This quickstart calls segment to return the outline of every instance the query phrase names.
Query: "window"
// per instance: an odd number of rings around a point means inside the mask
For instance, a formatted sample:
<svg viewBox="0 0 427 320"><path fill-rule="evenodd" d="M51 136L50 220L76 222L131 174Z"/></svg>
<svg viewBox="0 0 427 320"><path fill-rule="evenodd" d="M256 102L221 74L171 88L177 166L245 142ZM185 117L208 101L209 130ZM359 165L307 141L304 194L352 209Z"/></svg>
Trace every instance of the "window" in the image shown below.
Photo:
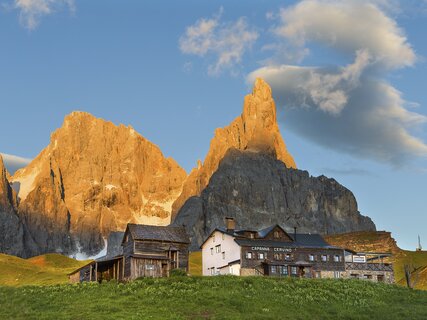
<svg viewBox="0 0 427 320"><path fill-rule="evenodd" d="M222 252L222 259L225 259L225 252Z"/></svg>
<svg viewBox="0 0 427 320"><path fill-rule="evenodd" d="M309 254L309 261L314 261L314 255L313 254Z"/></svg>
<svg viewBox="0 0 427 320"><path fill-rule="evenodd" d="M291 255L290 254L286 254L285 256L285 260L289 261L290 259L291 261Z"/></svg>
<svg viewBox="0 0 427 320"><path fill-rule="evenodd" d="M258 259L262 259L261 260L265 259L265 254L263 253L259 253L258 255Z"/></svg>
<svg viewBox="0 0 427 320"><path fill-rule="evenodd" d="M246 255L247 260L248 259L252 259L252 252L247 252Z"/></svg>
<svg viewBox="0 0 427 320"><path fill-rule="evenodd" d="M150 271L155 270L155 266L151 264L146 264L145 267L145 269Z"/></svg>
<svg viewBox="0 0 427 320"><path fill-rule="evenodd" d="M274 254L274 259L277 260L282 260L282 255L277 253Z"/></svg>
<svg viewBox="0 0 427 320"><path fill-rule="evenodd" d="M340 262L341 261L341 257L339 255L335 255L334 258L334 262Z"/></svg>
<svg viewBox="0 0 427 320"><path fill-rule="evenodd" d="M129 240L129 235L126 235L125 242L128 242Z"/></svg>
<svg viewBox="0 0 427 320"><path fill-rule="evenodd" d="M321 261L324 262L328 261L328 256L326 255L322 255L321 257Z"/></svg>
<svg viewBox="0 0 427 320"><path fill-rule="evenodd" d="M316 271L315 276L317 278L321 278L321 272L320 271Z"/></svg>
<svg viewBox="0 0 427 320"><path fill-rule="evenodd" d="M271 274L276 274L277 273L277 269L276 266L271 266L270 270L271 272Z"/></svg>
<svg viewBox="0 0 427 320"><path fill-rule="evenodd" d="M350 274L351 279L352 278L356 278L355 279L359 278L359 275L357 274Z"/></svg>
<svg viewBox="0 0 427 320"><path fill-rule="evenodd" d="M215 234L213 234L212 237L212 241L215 242Z"/></svg>
<svg viewBox="0 0 427 320"><path fill-rule="evenodd" d="M380 282L384 282L384 275L377 275L377 281Z"/></svg>
<svg viewBox="0 0 427 320"><path fill-rule="evenodd" d="M254 233L251 232L249 235L249 236L252 240L254 237Z"/></svg>
<svg viewBox="0 0 427 320"><path fill-rule="evenodd" d="M276 239L280 237L279 231L275 231L274 234L274 238L276 238Z"/></svg>
<svg viewBox="0 0 427 320"><path fill-rule="evenodd" d="M372 275L367 275L366 273L363 277L363 279L366 279L371 280L372 279Z"/></svg>
<svg viewBox="0 0 427 320"><path fill-rule="evenodd" d="M211 255L213 255L214 251L213 247L211 248L210 249Z"/></svg>
<svg viewBox="0 0 427 320"><path fill-rule="evenodd" d="M293 266L291 268L291 275L295 276L296 274L297 276L297 267Z"/></svg>
<svg viewBox="0 0 427 320"><path fill-rule="evenodd" d="M210 274L213 275L215 275L215 269L213 266L210 270Z"/></svg>
<svg viewBox="0 0 427 320"><path fill-rule="evenodd" d="M340 272L338 271L334 271L334 278L340 278Z"/></svg>
<svg viewBox="0 0 427 320"><path fill-rule="evenodd" d="M221 245L217 245L216 247L215 245L215 251L216 253L220 253L221 251Z"/></svg>
<svg viewBox="0 0 427 320"><path fill-rule="evenodd" d="M288 267L286 266L281 266L280 269L280 274L284 276L287 276L288 274Z"/></svg>

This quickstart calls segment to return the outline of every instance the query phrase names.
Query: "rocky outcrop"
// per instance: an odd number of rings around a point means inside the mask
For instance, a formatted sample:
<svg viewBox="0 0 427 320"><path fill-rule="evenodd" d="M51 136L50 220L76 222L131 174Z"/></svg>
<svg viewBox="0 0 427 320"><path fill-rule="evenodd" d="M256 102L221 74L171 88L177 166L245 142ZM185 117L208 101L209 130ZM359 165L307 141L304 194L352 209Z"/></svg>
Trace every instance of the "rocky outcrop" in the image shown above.
<svg viewBox="0 0 427 320"><path fill-rule="evenodd" d="M262 228L278 223L291 232L295 226L299 232L312 232L324 234L364 230L375 230L375 226L371 219L360 214L357 207L356 199L352 193L333 179L324 176L316 177L311 177L308 172L286 167L284 163L265 153L230 149L220 164L218 169L212 176L209 183L200 196L194 196L188 199L175 218L174 225L185 225L191 237L192 243L191 248L195 251L215 227L224 226L224 217L235 217L238 228Z"/></svg>
<svg viewBox="0 0 427 320"><path fill-rule="evenodd" d="M16 172L11 179L19 200L18 211L38 246L45 252L59 252L69 254L78 251L91 255L101 250L104 245L104 240L111 231L123 231L129 222L162 225L169 224L172 204L181 192L183 182L187 175L183 169L171 158L165 158L158 147L141 136L132 127L118 126L83 112L73 112L65 118L63 126L52 134L50 143L27 167Z"/></svg>
<svg viewBox="0 0 427 320"><path fill-rule="evenodd" d="M25 257L30 256L37 253L37 249L28 234L25 226L19 217L16 212L16 194L10 186L8 179L8 174L4 166L3 160L0 154L0 252L3 253Z"/></svg>
<svg viewBox="0 0 427 320"><path fill-rule="evenodd" d="M199 195L207 185L213 173L217 170L219 163L226 153L228 149L233 148L241 150L261 151L269 154L281 161L289 168L297 168L293 158L287 150L277 123L275 102L272 97L271 89L267 83L258 77L254 85L253 92L245 97L242 114L237 118L227 127L216 129L214 137L211 142L209 151L203 163L199 162L197 167L193 169L184 183L182 193L173 205L172 215L172 219L188 198Z"/></svg>
<svg viewBox="0 0 427 320"><path fill-rule="evenodd" d="M106 258L112 258L123 254L123 250L122 243L124 235L124 232L111 232L108 238L107 245L107 251Z"/></svg>

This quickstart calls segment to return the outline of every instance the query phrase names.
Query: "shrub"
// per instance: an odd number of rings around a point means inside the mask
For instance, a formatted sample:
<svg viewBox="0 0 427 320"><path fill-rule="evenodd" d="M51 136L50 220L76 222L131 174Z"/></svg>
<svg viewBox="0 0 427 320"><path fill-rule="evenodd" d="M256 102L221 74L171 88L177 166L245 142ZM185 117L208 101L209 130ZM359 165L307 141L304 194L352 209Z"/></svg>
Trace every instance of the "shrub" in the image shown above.
<svg viewBox="0 0 427 320"><path fill-rule="evenodd" d="M172 269L170 272L170 276L173 277L183 277L187 276L187 274L185 270L181 269Z"/></svg>

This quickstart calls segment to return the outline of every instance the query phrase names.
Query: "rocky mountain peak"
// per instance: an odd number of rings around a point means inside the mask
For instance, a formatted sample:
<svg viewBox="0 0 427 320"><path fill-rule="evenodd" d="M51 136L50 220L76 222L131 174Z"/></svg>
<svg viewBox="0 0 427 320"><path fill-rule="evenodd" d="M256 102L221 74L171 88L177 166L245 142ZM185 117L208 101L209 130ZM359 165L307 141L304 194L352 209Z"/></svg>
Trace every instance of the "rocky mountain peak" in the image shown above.
<svg viewBox="0 0 427 320"><path fill-rule="evenodd" d="M233 217L236 221L236 227L242 229L261 229L277 223L290 232L296 225L301 233L311 232L325 234L329 234L365 230L375 231L375 225L370 218L360 214L355 197L350 191L333 179L329 179L325 177L311 177L307 171L287 168L284 163L267 154L230 148L224 156L217 170L211 177L208 184L200 195L189 198L179 211L173 223L175 226L184 225L191 239L191 250L197 250L212 230L218 227L225 227L225 217Z"/></svg>
<svg viewBox="0 0 427 320"><path fill-rule="evenodd" d="M173 217L188 198L199 194L207 185L211 176L217 169L220 162L226 153L231 147L240 150L249 150L255 152L260 152L269 154L281 161L289 168L296 168L295 161L287 149L280 132L276 117L276 109L270 86L263 79L259 78L255 82L252 93L247 95L244 100L243 109L242 114L238 117L229 125L223 128L219 128L215 130L215 135L211 141L210 148L204 162L193 169L184 183L182 192L180 196L173 205Z"/></svg>
<svg viewBox="0 0 427 320"><path fill-rule="evenodd" d="M3 159L1 155L0 156L0 211L12 212L14 209L16 205L15 195L13 191L10 186L8 179L8 173L4 165Z"/></svg>
<svg viewBox="0 0 427 320"><path fill-rule="evenodd" d="M40 247L52 252L59 248L66 248L70 251L79 246L85 253L92 254L100 250L104 244L103 240L112 231L123 231L128 222L161 225L169 224L172 204L179 195L187 174L173 159L165 157L157 146L141 136L131 126L116 125L85 112L74 112L65 117L63 125L52 134L50 144L25 168L16 172L12 180L17 189L20 200L18 211L23 216ZM42 233L52 234L57 228L58 234L64 234L66 239L59 237L53 240Z"/></svg>
<svg viewBox="0 0 427 320"><path fill-rule="evenodd" d="M257 77L255 81L252 94L252 97L260 99L260 100L269 101L273 100L272 97L272 92L271 88L266 81L265 81L261 78Z"/></svg>

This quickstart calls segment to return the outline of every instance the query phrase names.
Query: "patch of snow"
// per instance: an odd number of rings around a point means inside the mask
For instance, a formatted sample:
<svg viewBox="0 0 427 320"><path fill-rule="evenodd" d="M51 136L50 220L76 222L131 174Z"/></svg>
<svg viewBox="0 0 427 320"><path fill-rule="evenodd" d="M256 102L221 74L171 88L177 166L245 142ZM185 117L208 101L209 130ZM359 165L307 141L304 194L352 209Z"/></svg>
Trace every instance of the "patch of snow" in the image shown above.
<svg viewBox="0 0 427 320"><path fill-rule="evenodd" d="M91 255L93 256L88 255L82 251L82 247L78 241L77 244L77 251L69 256L69 257L73 258L77 260L91 260L89 259L95 260L100 258L106 256L107 252L107 250L108 242L106 238L103 238L104 244L104 248L95 255Z"/></svg>
<svg viewBox="0 0 427 320"><path fill-rule="evenodd" d="M20 199L20 201L24 201L28 195L34 188L34 181L40 171L40 168L36 167L37 168L34 168L30 174L23 176L20 177L15 180L11 181L12 185L19 184L19 187L15 189L17 192Z"/></svg>

